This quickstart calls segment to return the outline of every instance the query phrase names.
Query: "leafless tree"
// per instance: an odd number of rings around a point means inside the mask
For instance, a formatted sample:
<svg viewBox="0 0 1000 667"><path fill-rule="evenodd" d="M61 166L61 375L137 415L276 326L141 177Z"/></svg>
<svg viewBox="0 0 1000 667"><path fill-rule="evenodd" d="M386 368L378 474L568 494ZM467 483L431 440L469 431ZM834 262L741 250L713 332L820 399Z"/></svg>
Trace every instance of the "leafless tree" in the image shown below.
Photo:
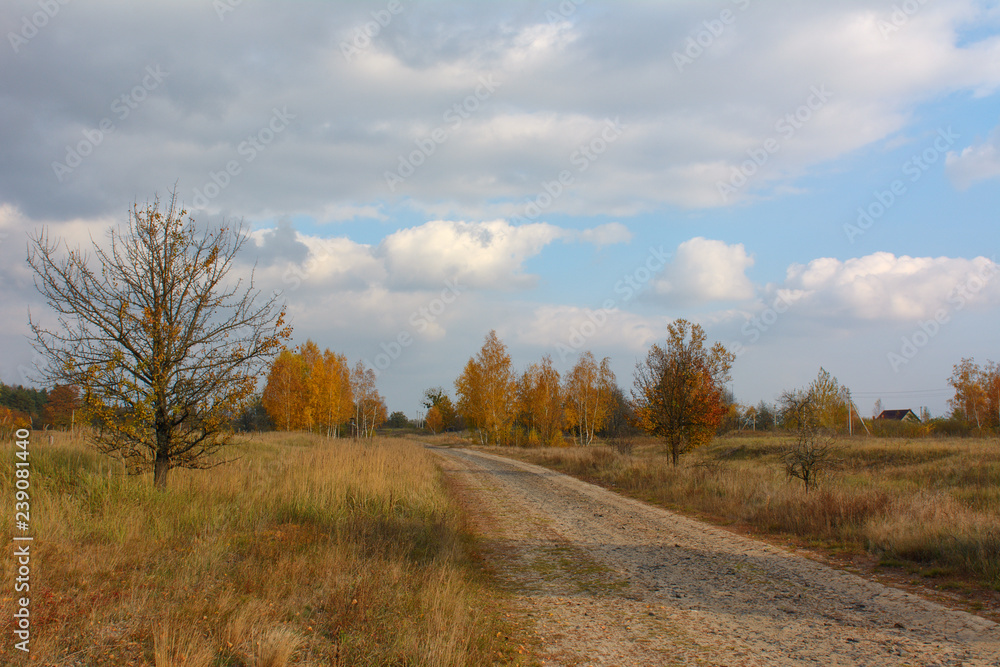
<svg viewBox="0 0 1000 667"><path fill-rule="evenodd" d="M252 395L261 369L292 333L276 295L261 300L252 280L225 283L236 257L248 237L242 227L203 232L178 204L174 192L164 212L159 201L133 206L126 227L110 229L104 247L93 241L89 253L50 239L47 229L32 237L27 260L34 271L36 286L58 316L58 326L47 327L31 319L35 347L48 362L40 372L44 380L79 386L83 393L83 408L96 428L91 441L100 451L122 457L131 473L153 470L155 487L164 488L171 468L204 468L218 463L217 452L231 442L231 422Z"/></svg>

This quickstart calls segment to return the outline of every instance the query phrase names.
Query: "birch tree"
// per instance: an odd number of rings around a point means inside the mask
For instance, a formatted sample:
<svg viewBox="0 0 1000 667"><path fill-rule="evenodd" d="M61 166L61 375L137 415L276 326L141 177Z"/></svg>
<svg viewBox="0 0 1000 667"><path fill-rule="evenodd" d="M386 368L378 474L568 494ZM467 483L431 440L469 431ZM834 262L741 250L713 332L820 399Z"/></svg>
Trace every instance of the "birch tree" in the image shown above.
<svg viewBox="0 0 1000 667"><path fill-rule="evenodd" d="M493 329L487 336L479 353L468 361L463 372L456 381L456 390L458 397L458 410L470 426L476 430L481 443L504 445L509 444L516 405L516 383L507 349Z"/></svg>
<svg viewBox="0 0 1000 667"><path fill-rule="evenodd" d="M591 445L595 432L601 429L611 411L616 379L610 368L610 361L606 356L599 365L591 351L585 351L566 377L564 390L567 420L573 431L578 443L582 445Z"/></svg>

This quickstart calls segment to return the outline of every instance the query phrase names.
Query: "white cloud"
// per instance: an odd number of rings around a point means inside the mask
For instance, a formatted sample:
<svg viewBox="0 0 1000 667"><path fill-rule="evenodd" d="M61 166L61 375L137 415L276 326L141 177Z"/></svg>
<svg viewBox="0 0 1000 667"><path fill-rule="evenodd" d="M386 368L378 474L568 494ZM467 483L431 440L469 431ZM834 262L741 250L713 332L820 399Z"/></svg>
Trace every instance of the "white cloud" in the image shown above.
<svg viewBox="0 0 1000 667"><path fill-rule="evenodd" d="M654 292L665 297L669 302L686 304L721 301L745 300L753 297L755 289L745 272L755 263L742 244L729 245L721 241L696 237L680 244L673 260L654 282Z"/></svg>
<svg viewBox="0 0 1000 667"><path fill-rule="evenodd" d="M426 286L443 284L450 279L472 287L502 289L531 287L535 282L535 277L522 271L525 260L538 254L546 245L567 235L563 229L544 223L514 226L502 220L487 222L462 222L438 220L395 232L383 240L375 253L383 258L393 284L398 286L411 285Z"/></svg>
<svg viewBox="0 0 1000 667"><path fill-rule="evenodd" d="M962 30L983 20L989 10L972 0L927 4L890 35L878 27L891 16L860 0L839 3L786 5L752 3L695 62L678 72L671 55L718 13L697 3L620 3L609 18L606 9L581 7L564 21L549 22L546 13L499 3L409 9L376 37L362 55L348 63L338 45L371 17L364 11L345 3L318 3L290 13L266 4L243 5L221 25L197 3L183 3L167 13L152 5L125 17L114 3L90 3L87 12L66 14L45 29L52 47L5 70L0 132L9 160L0 170L0 201L14 201L31 216L93 215L116 210L136 195L176 181L188 201L232 160L241 169L211 202L211 208L246 217L310 215L320 221L380 217L402 197L424 212L451 201L454 219L490 219L503 216L510 203L528 201L565 169L575 178L547 213L624 215L661 206L715 207L783 193L800 175L909 128L914 105L959 91L988 94L1000 84L1000 35L964 42ZM146 64L159 64L169 73L147 102L119 121L108 106L133 85ZM108 115L117 127L63 182L56 180L51 165ZM448 135L395 193L388 190L383 175L439 127ZM781 146L726 203L716 188L771 137ZM582 171L570 159L607 121L620 116L625 132ZM295 117L250 163L238 145L263 131L276 104ZM828 88L832 97L788 137L775 125L806 102L814 86ZM484 76L503 83L453 128L444 114L473 95ZM136 21L157 22L164 36L193 25L192 39L182 44L134 29ZM106 47L93 52L94 42L136 52L135 63L122 63ZM66 62L74 62L74 79L87 85L40 85L64 80ZM270 65L249 78L240 64L260 61Z"/></svg>
<svg viewBox="0 0 1000 667"><path fill-rule="evenodd" d="M297 290L302 286L316 290L343 289L362 290L378 284L394 290L411 291L442 288L453 281L463 288L507 290L531 288L538 278L525 271L525 262L541 253L553 241L588 243L597 246L627 242L632 238L629 229L620 223L610 223L583 230L571 230L544 223L513 225L505 221L473 222L436 220L391 233L375 245L359 243L344 237L323 238L301 234L284 222L274 228L257 230L252 234L253 246L243 260L258 263L257 275L278 289Z"/></svg>
<svg viewBox="0 0 1000 667"><path fill-rule="evenodd" d="M783 288L797 296L793 310L796 314L824 320L894 320L911 321L934 317L942 311L952 313L970 306L1000 305L1000 267L993 261L984 257L967 258L896 256L886 251L844 261L832 258L819 258L804 265L796 264L789 267Z"/></svg>
<svg viewBox="0 0 1000 667"><path fill-rule="evenodd" d="M626 226L620 223L615 222L601 225L597 227L581 231L577 235L580 241L592 244L598 247L623 243L628 243L632 238L632 233Z"/></svg>
<svg viewBox="0 0 1000 667"><path fill-rule="evenodd" d="M960 153L948 152L946 159L947 172L956 188L960 190L965 190L979 182L1000 177L1000 127L992 132L990 137L984 142L966 147Z"/></svg>

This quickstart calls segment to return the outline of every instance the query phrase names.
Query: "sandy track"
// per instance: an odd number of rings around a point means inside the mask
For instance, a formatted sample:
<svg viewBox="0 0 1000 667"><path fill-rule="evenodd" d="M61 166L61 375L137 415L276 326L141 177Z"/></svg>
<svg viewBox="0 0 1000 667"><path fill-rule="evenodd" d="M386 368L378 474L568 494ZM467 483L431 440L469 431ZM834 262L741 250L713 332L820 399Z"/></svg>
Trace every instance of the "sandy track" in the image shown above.
<svg viewBox="0 0 1000 667"><path fill-rule="evenodd" d="M814 562L793 553L648 505L540 467L479 452L433 448L442 456L442 468L455 486L484 539L488 558L512 589L522 613L532 618L541 639L544 664L577 665L960 665L975 666L1000 665L1000 627L988 620L941 606L915 596Z"/></svg>

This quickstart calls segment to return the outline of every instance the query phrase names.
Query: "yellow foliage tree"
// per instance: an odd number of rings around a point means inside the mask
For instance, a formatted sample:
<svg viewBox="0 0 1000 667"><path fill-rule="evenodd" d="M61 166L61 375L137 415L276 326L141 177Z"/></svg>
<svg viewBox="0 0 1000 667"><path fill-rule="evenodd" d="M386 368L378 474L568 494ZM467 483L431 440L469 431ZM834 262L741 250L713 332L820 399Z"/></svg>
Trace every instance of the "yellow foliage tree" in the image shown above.
<svg viewBox="0 0 1000 667"><path fill-rule="evenodd" d="M294 351L285 348L274 361L270 369L261 402L275 426L278 430L303 430L318 431L329 436L338 436L340 425L347 423L355 412L350 370L346 357L332 352L328 349L321 353L318 346L309 340Z"/></svg>
<svg viewBox="0 0 1000 667"><path fill-rule="evenodd" d="M441 412L437 406L431 406L425 418L425 423L426 427L433 434L443 431L445 426L443 417Z"/></svg>
<svg viewBox="0 0 1000 667"><path fill-rule="evenodd" d="M963 358L960 363L954 365L952 375L948 381L955 391L954 397L949 400L953 417L974 425L978 428L996 428L1000 422L1000 364L988 360L985 367L981 367L971 358Z"/></svg>
<svg viewBox="0 0 1000 667"><path fill-rule="evenodd" d="M507 348L498 337L495 330L491 330L478 354L469 360L463 372L455 383L458 396L458 409L472 428L476 429L482 444L506 445L510 443L512 426L516 407L516 383Z"/></svg>
<svg viewBox="0 0 1000 667"><path fill-rule="evenodd" d="M270 368L265 388L261 398L261 403L277 429L286 431L297 430L303 428L302 414L304 410L305 386L305 370L300 356L285 347L275 359Z"/></svg>
<svg viewBox="0 0 1000 667"><path fill-rule="evenodd" d="M529 444L538 444L546 446L556 446L562 443L562 428L564 421L563 394L560 382L560 375L554 367L550 356L546 355L540 363L531 364L520 377L517 384L519 424L527 435Z"/></svg>
<svg viewBox="0 0 1000 667"><path fill-rule="evenodd" d="M351 387L354 399L354 419L355 433L358 438L365 437L370 438L374 436L374 431L388 419L388 412L384 400L377 390L376 385L376 375L374 369L366 368L363 362L358 361L351 374Z"/></svg>
<svg viewBox="0 0 1000 667"><path fill-rule="evenodd" d="M59 326L48 328L32 320L36 350L48 361L42 372L47 382L80 386L84 413L95 426L89 438L98 450L124 459L130 472L153 471L153 485L162 489L172 468L205 468L219 463L218 452L232 443L232 420L252 399L258 376L292 333L276 297L261 300L252 280L230 284L227 278L249 234L242 229L200 229L172 197L165 211L158 201L131 209L127 226L111 229L106 244L94 243L90 253L51 241L44 230L31 239L28 259L39 291L59 317Z"/></svg>
<svg viewBox="0 0 1000 667"><path fill-rule="evenodd" d="M599 365L591 351L585 351L566 377L564 390L567 422L573 431L578 443L582 445L588 445L592 443L595 432L600 429L610 414L613 404L613 398L616 385L616 378L610 367L610 361L606 356Z"/></svg>

